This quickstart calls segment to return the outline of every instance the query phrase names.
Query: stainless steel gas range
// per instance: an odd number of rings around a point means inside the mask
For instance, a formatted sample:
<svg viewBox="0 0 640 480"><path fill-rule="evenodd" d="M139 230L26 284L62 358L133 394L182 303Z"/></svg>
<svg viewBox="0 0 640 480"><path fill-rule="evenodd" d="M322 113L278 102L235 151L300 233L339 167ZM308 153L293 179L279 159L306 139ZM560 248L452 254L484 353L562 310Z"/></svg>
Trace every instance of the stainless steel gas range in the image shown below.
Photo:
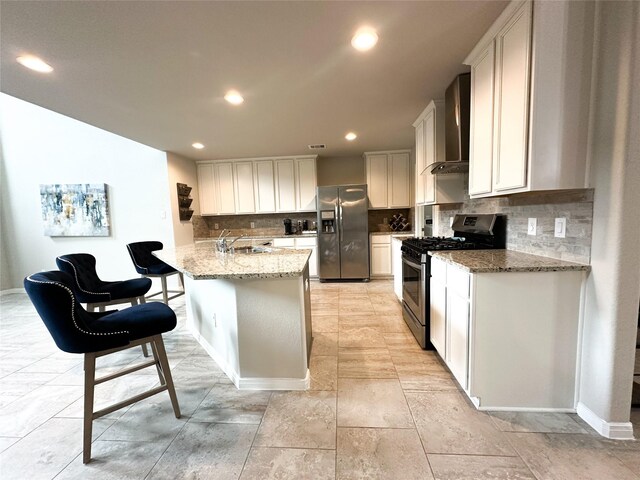
<svg viewBox="0 0 640 480"><path fill-rule="evenodd" d="M422 348L429 350L435 349L430 341L430 259L429 251L456 250L492 249L505 248L506 242L506 216L491 214L476 214L470 215L456 214L452 226L454 233L453 237L436 237L410 238L403 241L402 246L402 277L403 317Z"/></svg>

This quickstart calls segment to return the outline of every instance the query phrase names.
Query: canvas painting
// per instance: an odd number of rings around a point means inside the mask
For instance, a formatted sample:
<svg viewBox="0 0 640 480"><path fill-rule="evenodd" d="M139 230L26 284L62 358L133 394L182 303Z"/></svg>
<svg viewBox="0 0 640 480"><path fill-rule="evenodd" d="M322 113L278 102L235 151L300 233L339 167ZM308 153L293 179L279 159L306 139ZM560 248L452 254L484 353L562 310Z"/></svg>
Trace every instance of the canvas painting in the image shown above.
<svg viewBox="0 0 640 480"><path fill-rule="evenodd" d="M45 235L50 236L109 236L110 230L106 184L54 184L50 185L40 185L41 204Z"/></svg>

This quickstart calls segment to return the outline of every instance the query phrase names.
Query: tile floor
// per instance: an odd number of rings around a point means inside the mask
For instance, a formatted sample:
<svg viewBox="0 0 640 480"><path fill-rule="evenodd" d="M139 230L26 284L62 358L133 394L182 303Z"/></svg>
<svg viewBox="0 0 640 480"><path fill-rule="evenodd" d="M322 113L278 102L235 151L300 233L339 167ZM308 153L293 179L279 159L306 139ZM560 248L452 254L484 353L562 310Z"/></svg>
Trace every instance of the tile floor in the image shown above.
<svg viewBox="0 0 640 480"><path fill-rule="evenodd" d="M403 321L390 281L373 281L367 284L312 284L314 343L311 363L312 389L305 392L252 392L238 391L184 328L184 296L172 305L179 316L179 328L164 336L183 417L175 420L166 394L160 394L94 422L93 461L87 466L81 462L82 396L82 357L59 352L24 294L10 294L0 297L0 479L13 479L335 479L495 479L640 480L640 441L609 441L598 436L574 414L480 413L472 407L435 354L419 349ZM156 383L155 371L148 369L98 387L96 405L132 395ZM99 359L99 370L112 372L142 357L138 348ZM632 420L640 428L640 411L633 411Z"/></svg>

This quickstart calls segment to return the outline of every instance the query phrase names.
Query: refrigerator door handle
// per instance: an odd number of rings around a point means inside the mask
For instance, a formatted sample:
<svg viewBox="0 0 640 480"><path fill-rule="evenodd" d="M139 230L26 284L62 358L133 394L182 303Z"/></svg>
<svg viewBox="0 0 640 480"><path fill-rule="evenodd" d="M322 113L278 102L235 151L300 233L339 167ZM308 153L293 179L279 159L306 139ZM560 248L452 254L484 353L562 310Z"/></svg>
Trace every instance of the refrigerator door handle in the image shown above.
<svg viewBox="0 0 640 480"><path fill-rule="evenodd" d="M339 201L339 231L339 239L342 244L343 238L343 218L342 203L343 202Z"/></svg>

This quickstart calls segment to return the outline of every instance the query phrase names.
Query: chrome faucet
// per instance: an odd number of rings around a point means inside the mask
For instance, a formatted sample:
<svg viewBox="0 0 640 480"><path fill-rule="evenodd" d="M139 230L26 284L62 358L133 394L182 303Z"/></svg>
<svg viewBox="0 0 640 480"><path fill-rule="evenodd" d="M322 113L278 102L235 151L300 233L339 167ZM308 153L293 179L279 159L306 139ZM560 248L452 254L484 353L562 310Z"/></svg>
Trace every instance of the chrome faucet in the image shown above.
<svg viewBox="0 0 640 480"><path fill-rule="evenodd" d="M244 234L241 234L241 235L232 240L230 243L227 243L227 238L225 237L216 241L217 250L222 253L226 253L230 252L234 243L242 238L246 237L248 235Z"/></svg>

